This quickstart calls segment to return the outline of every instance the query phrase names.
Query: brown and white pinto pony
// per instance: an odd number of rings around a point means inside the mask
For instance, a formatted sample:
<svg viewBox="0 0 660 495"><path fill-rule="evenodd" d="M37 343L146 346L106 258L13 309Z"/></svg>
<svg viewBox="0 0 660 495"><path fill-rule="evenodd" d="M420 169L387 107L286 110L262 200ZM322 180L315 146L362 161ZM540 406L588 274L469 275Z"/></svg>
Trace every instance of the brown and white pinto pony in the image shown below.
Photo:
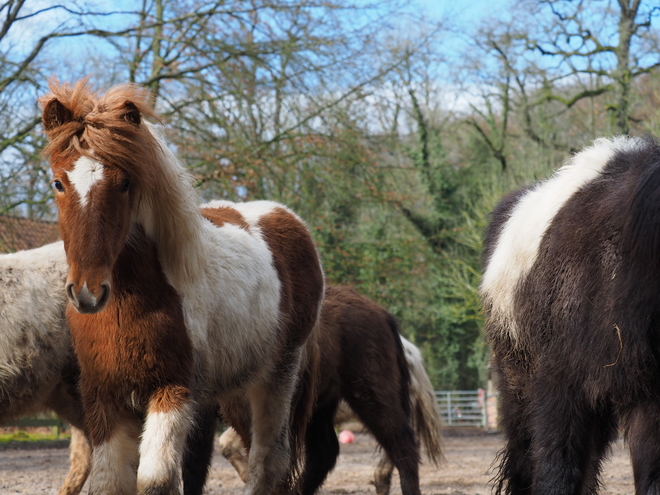
<svg viewBox="0 0 660 495"><path fill-rule="evenodd" d="M481 292L487 317L485 331L500 381L502 427L507 443L501 452L496 492L511 494L597 494L602 461L621 428L629 445L637 494L660 493L660 237L660 146L651 139L619 137L599 140L576 155L550 179L509 195L494 211L486 236Z"/></svg>
<svg viewBox="0 0 660 495"><path fill-rule="evenodd" d="M89 472L91 450L85 437L82 406L78 391L79 369L71 346L69 329L65 319L66 297L61 288L66 281L68 269L63 243L60 241L40 248L0 256L0 424L20 416L46 410L53 410L72 425L71 462L70 469L59 495L77 495L81 490ZM425 447L429 457L436 465L441 455L441 423L435 407L433 388L426 373L420 352L412 343L401 337L405 358L410 375L410 399L412 424L418 439ZM210 463L210 452L206 447L215 435L215 418L212 417L203 434L210 435L210 440L200 435L189 437L187 448L197 454L184 456L184 492L188 495L201 495L206 470L202 468ZM375 474L376 491L380 494L388 494L393 465L384 451ZM247 479L247 462L242 452L242 443L233 429L227 429L238 440L232 445L221 444L223 454L237 457L239 463L234 463L243 479ZM384 343L388 343L391 330L387 320L370 317L364 323L374 323L374 336L381 332L385 335ZM385 310L365 297L349 298L358 306L366 304L370 307L379 308L373 315L387 314ZM342 305L342 299L337 297L350 289L329 289L326 306L333 300ZM341 332L328 332L323 340L341 336ZM360 345L366 345L370 339L359 340ZM353 419L355 415L346 405L346 409ZM348 325L352 321L345 318L344 323ZM337 425L339 413L333 419ZM333 347L324 345L321 350ZM353 311L347 304L346 311ZM325 372L334 371L326 367Z"/></svg>
<svg viewBox="0 0 660 495"><path fill-rule="evenodd" d="M214 202L199 209L191 178L168 146L159 129L145 119L155 118L148 91L131 85L116 86L102 96L94 94L83 79L74 86L50 81L51 93L41 98L43 120L49 142L44 152L50 160L59 214L58 220L69 266L66 291L69 302L67 318L81 371L80 386L88 432L93 447L90 494L122 494L179 494L185 437L195 434L195 414L203 426L216 414L218 400L223 404L223 415L250 445L248 494L266 494L291 479L312 403L313 375L305 360L315 358L315 346L305 345L315 329L324 291L323 274L314 244L304 223L284 206L270 202L244 203Z"/></svg>
<svg viewBox="0 0 660 495"><path fill-rule="evenodd" d="M396 319L384 308L370 299L347 287L328 286L322 309L318 340L320 351L320 384L318 396L306 440L306 464L302 470L298 492L304 495L314 495L334 467L339 453L339 446L334 426L340 400L345 400L357 416L375 437L384 451L375 473L375 485L378 494L385 495L389 492L393 467L399 471L403 495L419 493L418 465L420 456L414 430L423 442L429 457L436 465L442 457L441 444L441 422L436 409L433 388L423 366L419 349L399 335ZM230 461L245 482L247 473L242 444L231 427L220 438L221 453Z"/></svg>

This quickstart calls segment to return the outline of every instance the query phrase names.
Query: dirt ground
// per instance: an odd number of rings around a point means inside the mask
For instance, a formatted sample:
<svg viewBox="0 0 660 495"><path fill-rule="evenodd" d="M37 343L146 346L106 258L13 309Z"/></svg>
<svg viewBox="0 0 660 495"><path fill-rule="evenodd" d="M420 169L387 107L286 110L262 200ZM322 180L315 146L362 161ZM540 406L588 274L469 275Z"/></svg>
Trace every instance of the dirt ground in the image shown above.
<svg viewBox="0 0 660 495"><path fill-rule="evenodd" d="M497 451L502 447L502 437L497 434L485 434L459 429L445 432L444 447L447 460L438 468L425 461L420 471L422 493L429 495L482 495L492 493L488 480L492 477L491 466ZM51 448L34 450L10 449L0 451L0 494L56 494L68 468L68 448ZM320 491L320 495L339 494L375 494L375 489L371 483L373 472L379 458L374 440L368 434L358 433L354 443L341 446L341 454L336 467ZM603 494L620 495L634 493L630 463L623 443L619 441L615 444L611 458L603 468ZM231 466L220 454L215 454L205 493L212 495L238 495L242 493L243 485ZM401 494L396 471L393 481L392 495Z"/></svg>

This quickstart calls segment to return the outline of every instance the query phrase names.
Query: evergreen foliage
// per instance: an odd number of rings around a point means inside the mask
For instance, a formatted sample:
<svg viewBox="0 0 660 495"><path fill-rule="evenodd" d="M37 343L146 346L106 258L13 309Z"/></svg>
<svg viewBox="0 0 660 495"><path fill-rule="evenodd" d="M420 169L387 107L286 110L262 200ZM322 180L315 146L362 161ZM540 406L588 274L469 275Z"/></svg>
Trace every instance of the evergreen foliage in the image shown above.
<svg viewBox="0 0 660 495"><path fill-rule="evenodd" d="M30 12L30 1L8 1L0 9L8 20L0 37L0 122L4 122L0 143L0 212L52 220L44 163L37 153L43 142L35 96L44 92L46 77L54 73L63 81L91 73L98 88L129 80L150 87L178 153L198 178L201 197L240 200L271 199L287 203L309 223L318 244L329 284L348 284L388 308L399 319L404 335L421 348L437 389L472 389L484 386L488 354L481 338L482 316L478 294L482 234L493 206L506 192L547 176L575 151L599 136L620 132L660 134L658 9L651 1L633 2L637 11L619 9L625 2L522 1L516 4L516 20L490 22L471 37L475 42L462 53L449 56L439 40L453 36L448 26L433 25L414 15L410 1L392 0L371 3L336 0L327 2L238 0L215 2L153 0L132 12L103 12L81 1L77 10L58 7ZM84 70L68 54L73 43L89 43ZM452 112L446 103L452 91L470 102ZM17 33L42 31L23 40L22 50L15 50ZM55 25L38 22L45 13L58 17Z"/></svg>

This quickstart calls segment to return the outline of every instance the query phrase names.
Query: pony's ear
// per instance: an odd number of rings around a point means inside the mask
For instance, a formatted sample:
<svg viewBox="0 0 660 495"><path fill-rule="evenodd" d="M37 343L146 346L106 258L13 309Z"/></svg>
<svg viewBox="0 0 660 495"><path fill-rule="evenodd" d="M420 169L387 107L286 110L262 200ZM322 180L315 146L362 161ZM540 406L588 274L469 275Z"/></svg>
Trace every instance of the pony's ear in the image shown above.
<svg viewBox="0 0 660 495"><path fill-rule="evenodd" d="M45 129L49 131L58 127L72 120L73 116L72 112L60 102L57 98L53 98L45 105L43 110L42 119Z"/></svg>
<svg viewBox="0 0 660 495"><path fill-rule="evenodd" d="M124 120L136 126L139 126L141 122L141 117L140 112L138 108L134 103L130 101L126 101L121 108L122 112L123 112L122 117Z"/></svg>

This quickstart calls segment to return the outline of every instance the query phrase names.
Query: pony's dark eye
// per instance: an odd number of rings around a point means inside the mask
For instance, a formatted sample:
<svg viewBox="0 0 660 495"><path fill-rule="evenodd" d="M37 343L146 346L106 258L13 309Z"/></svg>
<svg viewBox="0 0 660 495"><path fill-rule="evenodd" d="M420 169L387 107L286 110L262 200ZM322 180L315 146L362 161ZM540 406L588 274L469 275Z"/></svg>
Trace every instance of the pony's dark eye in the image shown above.
<svg viewBox="0 0 660 495"><path fill-rule="evenodd" d="M54 180L52 183L55 190L59 192L64 192L64 187L60 181L58 180Z"/></svg>
<svg viewBox="0 0 660 495"><path fill-rule="evenodd" d="M125 193L129 191L130 187L130 181L129 179L125 179L122 183L120 188L120 192L123 193Z"/></svg>

